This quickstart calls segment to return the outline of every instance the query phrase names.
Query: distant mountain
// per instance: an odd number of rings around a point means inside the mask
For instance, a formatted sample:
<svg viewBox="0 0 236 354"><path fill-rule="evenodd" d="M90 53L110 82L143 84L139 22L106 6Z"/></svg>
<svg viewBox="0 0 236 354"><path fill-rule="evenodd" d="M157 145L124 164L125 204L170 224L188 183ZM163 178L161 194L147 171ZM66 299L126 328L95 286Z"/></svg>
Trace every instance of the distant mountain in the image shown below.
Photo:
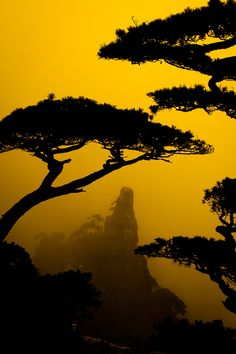
<svg viewBox="0 0 236 354"><path fill-rule="evenodd" d="M123 187L118 198L114 204L112 214L106 217L105 221L100 215L94 215L67 239L60 236L61 246L53 249L51 244L51 256L48 248L50 236L41 238L41 242L35 252L35 263L40 268L39 259L43 259L43 267L45 271L45 257L42 253L43 249L42 245L47 243L46 251L51 271L55 271L56 267L52 265L52 259L63 267L62 272L65 268L76 269L92 272L93 276L92 282L101 292L102 306L94 314L94 318L84 322L81 326L81 330L84 334L108 339L129 336L139 337L143 338L151 333L154 324L168 317L176 318L180 315L184 315L186 311L186 306L176 295L169 290L161 287L151 275L148 268L146 258L141 255L135 255L134 251L138 244L138 228L134 210L134 201L133 190L127 187ZM53 244L56 240L55 233L51 238ZM58 254L59 247L61 250Z"/></svg>

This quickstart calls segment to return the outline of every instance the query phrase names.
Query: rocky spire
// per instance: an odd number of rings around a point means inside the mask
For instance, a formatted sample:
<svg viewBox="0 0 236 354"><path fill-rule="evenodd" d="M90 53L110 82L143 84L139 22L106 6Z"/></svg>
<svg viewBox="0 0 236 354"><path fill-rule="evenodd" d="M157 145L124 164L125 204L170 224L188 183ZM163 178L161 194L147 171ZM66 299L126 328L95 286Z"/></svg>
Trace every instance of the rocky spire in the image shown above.
<svg viewBox="0 0 236 354"><path fill-rule="evenodd" d="M135 255L134 251L138 244L138 227L134 209L134 194L132 189L128 187L122 187L119 196L113 205L111 215L107 216L105 220L103 233L95 235L89 247L93 244L94 248L88 256L88 262L84 268L84 270L93 272L93 283L102 291L102 307L96 312L94 320L87 324L86 331L93 335L98 334L102 337L105 335L109 337L120 337L125 333L133 336L144 337L148 335L152 332L154 323L157 323L167 317L175 318L180 313L184 314L185 308L184 303L174 294L170 290L161 288L157 281L152 277L148 268L147 261L145 257L141 255ZM91 257L95 257L93 264Z"/></svg>
<svg viewBox="0 0 236 354"><path fill-rule="evenodd" d="M134 251L138 244L138 227L134 209L134 194L132 189L128 187L123 187L112 208L112 213L104 219L98 215L93 216L68 238L67 245L63 250L62 259L66 254L71 268L93 273L92 282L101 292L102 306L94 314L94 319L80 325L80 331L87 335L98 336L102 338L120 338L125 334L137 337L145 337L151 333L155 324L167 317L175 318L180 314L184 314L186 308L183 302L174 294L170 290L162 288L155 279L151 276L145 256L135 254Z"/></svg>
<svg viewBox="0 0 236 354"><path fill-rule="evenodd" d="M116 201L114 206L112 215L108 216L105 221L104 230L104 235L108 240L112 240L114 248L118 250L123 249L124 251L129 253L134 251L137 246L138 242L138 228L133 206L134 200L134 194L132 189L128 187L122 187L120 193L120 194Z"/></svg>

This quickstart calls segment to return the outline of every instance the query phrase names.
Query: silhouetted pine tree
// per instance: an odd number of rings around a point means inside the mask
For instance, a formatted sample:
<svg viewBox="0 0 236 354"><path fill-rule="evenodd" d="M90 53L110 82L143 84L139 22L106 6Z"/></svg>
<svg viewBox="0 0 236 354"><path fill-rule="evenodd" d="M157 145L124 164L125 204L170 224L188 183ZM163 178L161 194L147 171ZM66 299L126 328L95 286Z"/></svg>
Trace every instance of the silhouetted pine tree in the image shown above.
<svg viewBox="0 0 236 354"><path fill-rule="evenodd" d="M203 203L207 203L210 207L211 211L217 214L222 225L216 226L216 230L225 240L217 240L213 238L208 239L204 237L198 236L192 238L180 236L176 236L168 240L161 238L156 238L154 243L138 247L136 251L139 254L143 254L149 257L161 257L174 260L177 263L188 267L192 265L198 271L205 274L208 274L211 280L217 283L223 294L227 296L226 300L223 302L225 307L231 312L236 313L236 263L235 240L232 233L236 232L235 213L236 215L236 179L226 178L218 183L211 189L207 189L204 194Z"/></svg>
<svg viewBox="0 0 236 354"><path fill-rule="evenodd" d="M236 5L235 1L229 0L225 2L218 0L210 0L207 6L195 9L188 8L181 13L169 16L165 19L159 19L123 30L116 30L116 40L110 44L102 46L99 52L99 57L107 59L112 59L127 60L134 64L163 61L178 68L196 71L206 75L210 76L208 84L209 89L199 85L190 88L184 87L179 87L167 88L155 91L148 94L157 103L151 107L152 113L164 109L174 108L185 112L198 108L203 108L206 112L210 113L215 110L225 111L231 117L236 118L236 104L235 93L224 88L220 89L216 84L223 80L236 80L236 57L234 56L221 59L214 59L210 57L210 53L217 50L230 48L236 44L236 26L235 22L236 12Z"/></svg>
<svg viewBox="0 0 236 354"><path fill-rule="evenodd" d="M23 109L18 109L14 111L0 122L0 153L18 149L25 151L36 157L47 165L48 172L38 188L21 199L0 218L0 241L4 240L18 219L34 206L42 202L53 198L72 193L79 193L84 191L84 187L120 168L142 161L153 160L165 160L176 154L205 154L211 152L212 148L203 141L193 138L191 131L183 132L173 127L164 126L151 121L151 117L140 109L119 109L108 104L99 104L95 101L82 97L77 99L69 97L56 101L51 94L47 99L40 102L33 106L29 106ZM54 183L62 172L64 167L71 159L60 160L55 157L59 155L77 150L92 142L98 144L110 153L101 169L62 185L54 186ZM125 149L136 151L138 156L131 158L127 158L123 155Z"/></svg>

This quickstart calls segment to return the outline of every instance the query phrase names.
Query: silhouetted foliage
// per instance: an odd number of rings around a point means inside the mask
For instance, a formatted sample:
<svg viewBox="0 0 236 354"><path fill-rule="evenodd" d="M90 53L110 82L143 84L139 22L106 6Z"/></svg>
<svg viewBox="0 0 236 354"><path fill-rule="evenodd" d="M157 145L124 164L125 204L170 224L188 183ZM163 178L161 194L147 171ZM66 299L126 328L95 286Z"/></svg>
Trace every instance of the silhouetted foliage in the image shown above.
<svg viewBox="0 0 236 354"><path fill-rule="evenodd" d="M220 111L225 112L228 116L232 118L236 118L236 96L234 92L224 88L219 92L216 93L207 89L200 85L195 85L197 86L187 88L186 86L180 87L174 87L170 89L167 88L148 93L148 96L154 99L157 104L150 106L151 111L155 113L161 110L174 108L178 111L189 112L195 109L201 108L205 110L209 115L216 111Z"/></svg>
<svg viewBox="0 0 236 354"><path fill-rule="evenodd" d="M224 80L236 80L236 56L219 59L214 59L209 55L212 51L230 48L236 44L236 26L235 22L236 8L236 2L231 0L224 1L216 0L210 0L207 6L195 9L188 8L181 13L169 16L165 19L158 19L149 23L145 23L131 27L126 30L117 30L115 42L102 46L98 54L100 58L111 59L127 60L134 64L139 64L151 61L163 61L178 68L196 71L209 76L208 89L199 85L188 88L186 86L167 88L147 93L157 103L150 107L153 114L161 110L174 108L179 111L188 112L201 107L209 114L217 110L224 112L232 118L236 118L236 97L234 92L226 88L218 88L217 83ZM216 281L227 298L224 304L229 310L236 313L236 294L234 289L235 281L235 241L232 233L236 231L234 219L235 207L235 180L227 178L210 190L206 190L203 202L209 204L212 211L216 212L223 225L217 226L216 231L224 237L224 241L209 240L199 236L192 239L180 236L167 240L158 237L155 242L149 245L138 247L137 253L153 257L165 257L187 266L194 265L197 270L209 274L211 280Z"/></svg>
<svg viewBox="0 0 236 354"><path fill-rule="evenodd" d="M168 319L155 326L156 334L152 335L147 343L146 347L153 351L159 350L161 353L174 354L207 354L211 353L218 354L233 354L236 350L236 342L235 340L236 330L224 327L222 321L218 320L215 320L211 322L195 321L192 325L186 319L174 322L170 319Z"/></svg>
<svg viewBox="0 0 236 354"><path fill-rule="evenodd" d="M70 353L80 345L79 325L90 313L91 309L100 305L99 293L94 286L90 284L91 277L91 273L81 273L79 270L66 272L54 276L50 275L40 276L37 270L32 263L30 257L23 248L17 245L0 242L0 283L1 287L0 298L0 352L11 352L18 351L40 353L43 349L52 350L62 350Z"/></svg>
<svg viewBox="0 0 236 354"><path fill-rule="evenodd" d="M149 23L144 23L138 26L130 27L126 30L116 30L117 40L107 45L102 46L98 55L102 58L127 60L134 64L138 64L150 61L164 61L169 64L183 69L192 70L211 76L208 85L212 92L206 90L200 86L193 88L182 87L169 89L158 90L148 94L151 97L156 101L156 105L151 107L153 113L160 109L171 108L175 108L179 110L186 111L192 110L198 108L203 108L209 113L217 109L224 111L230 116L235 118L235 97L234 93L225 89L221 89L215 84L223 80L236 80L236 74L235 66L236 62L236 57L234 56L221 59L213 59L207 54L216 50L230 48L236 44L236 28L235 24L236 8L236 3L231 0L224 2L217 0L210 0L207 6L195 9L188 8L181 13L169 16L165 19L158 19ZM210 44L209 40L218 39Z"/></svg>
<svg viewBox="0 0 236 354"><path fill-rule="evenodd" d="M139 151L146 154L142 159L160 159L166 155L179 151L189 153L204 153L206 148L204 143L198 140L194 140L192 134L189 132L184 133L173 127L172 128L156 123L151 122L150 118L147 113L135 109L125 110L118 109L113 106L106 104L99 104L94 101L84 98L75 99L70 97L60 100L54 100L48 99L40 102L34 106L30 106L24 109L18 109L5 118L0 122L1 152L9 151L13 149L20 149L31 153L43 161L48 163L53 162L53 157L58 154L72 151L80 148L92 141L98 143L104 148L110 151L112 156L115 158L113 148L121 152L125 149L129 149ZM169 152L168 146L172 148Z"/></svg>
<svg viewBox="0 0 236 354"><path fill-rule="evenodd" d="M216 213L220 221L226 226L234 228L235 226L236 202L236 179L226 178L221 181L218 181L215 186L211 189L205 189L204 194L203 202L209 205L212 212Z"/></svg>
<svg viewBox="0 0 236 354"><path fill-rule="evenodd" d="M214 62L211 58L204 54L217 49L226 48L235 43L236 24L235 26L236 6L234 1L229 0L225 3L218 0L209 1L208 6L195 9L188 8L182 13L170 16L165 19L158 19L148 23L144 23L138 26L130 27L126 30L116 30L117 40L107 45L102 46L99 52L100 58L113 59L119 59L128 60L135 64L143 63L147 61L152 61L165 60L170 64L189 69L191 69L193 65L195 57L201 62L205 60L205 65ZM212 44L206 44L203 42L210 38L216 38L221 40ZM186 63L181 62L186 59Z"/></svg>
<svg viewBox="0 0 236 354"><path fill-rule="evenodd" d="M169 354L188 353L221 353L230 354L235 352L235 330L223 327L222 321L216 321L204 323L200 320L191 325L187 320L175 321L168 319L159 324L155 325L155 332L144 342L129 341L129 347L123 347L101 339L85 336L80 337L80 324L83 318L88 314L87 309L98 305L98 293L90 283L90 274L70 271L56 275L39 276L28 255L23 248L14 244L9 244L2 242L0 246L0 281L1 285L0 302L0 337L1 341L0 346L1 352L10 353L17 351L27 353L41 353L47 351L60 353L64 352L70 354L78 352L82 354L124 353L131 354L141 354L159 351Z"/></svg>
<svg viewBox="0 0 236 354"><path fill-rule="evenodd" d="M34 206L46 200L71 193L83 192L84 187L116 170L139 161L150 160L165 160L176 154L205 154L211 152L212 148L203 141L193 138L191 131L183 132L173 127L164 126L158 123L152 122L150 116L141 110L129 109L122 110L108 104L99 104L95 101L82 97L77 99L69 97L56 101L51 94L47 99L42 101L35 105L16 110L0 122L0 152L6 152L15 149L19 149L30 153L48 165L48 173L37 190L25 196L2 216L0 220L0 241L5 238L18 219ZM72 159L59 160L55 158L58 154L67 153L80 149L90 142L99 144L103 148L109 151L110 155L105 162L101 169L85 176L74 180L63 185L56 186L52 185L63 170L65 164L69 163ZM138 156L131 158L124 157L124 150L136 151Z"/></svg>
<svg viewBox="0 0 236 354"><path fill-rule="evenodd" d="M235 195L236 179L226 178L219 182L211 189L206 189L204 193L203 203L207 203L210 207L211 211L216 213L219 219L223 225L216 226L216 230L220 235L224 237L224 240L216 240L212 238L208 239L204 237L196 236L192 238L179 236L174 237L168 240L161 238L156 238L154 242L148 245L141 246L136 249L137 254L143 254L149 257L164 257L185 266L189 266L193 265L197 271L208 274L211 280L217 283L220 289L227 297L223 304L230 311L236 313L236 293L235 289L236 283L236 263L235 240L232 233L236 232L235 218L236 208L236 200Z"/></svg>

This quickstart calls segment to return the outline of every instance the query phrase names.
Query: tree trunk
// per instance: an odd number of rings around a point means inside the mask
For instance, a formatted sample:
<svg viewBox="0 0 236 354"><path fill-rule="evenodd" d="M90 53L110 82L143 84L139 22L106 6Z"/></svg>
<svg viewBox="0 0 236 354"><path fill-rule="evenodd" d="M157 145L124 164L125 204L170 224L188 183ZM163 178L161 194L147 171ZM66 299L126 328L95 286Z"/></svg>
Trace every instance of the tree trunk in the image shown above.
<svg viewBox="0 0 236 354"><path fill-rule="evenodd" d="M112 165L107 166L84 177L75 180L66 184L60 186L54 187L51 186L59 174L61 173L63 164L69 162L69 160L66 160L56 165L56 170L55 167L50 169L48 175L44 179L40 187L36 190L29 194L25 196L9 209L0 219L0 242L4 240L15 224L23 215L33 207L41 203L42 202L53 198L72 193L79 193L84 191L83 188L84 187L91 184L97 180L125 166L131 165L139 161L146 159L147 155L144 154L137 157L127 161L122 161L122 163L119 162Z"/></svg>
<svg viewBox="0 0 236 354"><path fill-rule="evenodd" d="M4 240L15 224L23 215L33 207L44 201L49 199L52 198L52 188L44 190L45 189L40 188L35 191L25 196L20 200L3 215L2 216L0 220L0 242Z"/></svg>

